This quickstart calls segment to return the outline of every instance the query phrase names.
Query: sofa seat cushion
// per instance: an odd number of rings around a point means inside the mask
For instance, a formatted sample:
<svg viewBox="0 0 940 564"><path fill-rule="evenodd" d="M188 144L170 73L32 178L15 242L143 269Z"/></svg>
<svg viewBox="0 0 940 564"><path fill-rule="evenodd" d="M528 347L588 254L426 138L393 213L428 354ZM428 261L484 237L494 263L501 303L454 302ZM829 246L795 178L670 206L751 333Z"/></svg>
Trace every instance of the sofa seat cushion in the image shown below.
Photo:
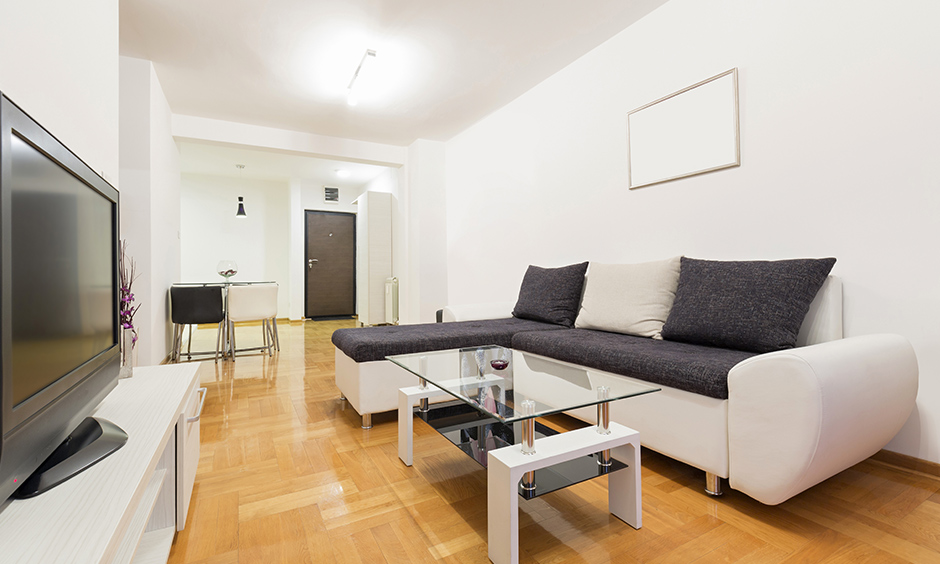
<svg viewBox="0 0 940 564"><path fill-rule="evenodd" d="M384 360L386 356L487 345L510 347L513 335L523 331L544 331L565 330L563 326L516 318L408 325L353 328L335 330L332 337L333 344L356 362L367 362Z"/></svg>
<svg viewBox="0 0 940 564"><path fill-rule="evenodd" d="M517 333L512 340L512 348L546 356L559 360L627 376L719 399L728 399L727 376L732 367L757 353L746 352L590 330L570 329L571 330Z"/></svg>

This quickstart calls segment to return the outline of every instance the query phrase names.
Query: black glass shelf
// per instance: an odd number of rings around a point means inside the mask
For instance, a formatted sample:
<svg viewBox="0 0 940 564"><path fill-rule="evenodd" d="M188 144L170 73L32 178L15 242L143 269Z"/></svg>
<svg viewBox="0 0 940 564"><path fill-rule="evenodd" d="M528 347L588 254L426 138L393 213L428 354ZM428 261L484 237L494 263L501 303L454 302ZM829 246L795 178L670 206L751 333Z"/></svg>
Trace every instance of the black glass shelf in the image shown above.
<svg viewBox="0 0 940 564"><path fill-rule="evenodd" d="M521 423L505 424L489 417L477 409L459 400L433 404L426 413L415 408L415 414L479 464L486 468L488 451L519 443L517 436L521 439ZM560 489L626 468L627 464L612 458L610 467L599 466L597 454L591 454L535 471L535 489L531 491L523 490L520 481L519 494L525 499L532 499ZM558 432L536 421L535 426L536 439L558 434Z"/></svg>

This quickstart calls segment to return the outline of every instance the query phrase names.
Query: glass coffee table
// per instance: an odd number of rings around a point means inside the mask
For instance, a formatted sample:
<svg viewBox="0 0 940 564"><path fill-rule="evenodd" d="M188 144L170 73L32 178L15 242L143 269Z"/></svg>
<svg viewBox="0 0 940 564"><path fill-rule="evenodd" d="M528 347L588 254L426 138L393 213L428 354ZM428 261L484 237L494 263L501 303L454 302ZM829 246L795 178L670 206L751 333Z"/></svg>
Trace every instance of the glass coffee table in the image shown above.
<svg viewBox="0 0 940 564"><path fill-rule="evenodd" d="M412 465L413 419L418 416L487 470L488 508L488 549L490 559L497 564L518 562L518 498L529 499L593 478L609 474L609 511L638 530L641 525L640 446L639 433L609 420L609 402L660 391L656 387L631 381L614 374L499 346L484 346L386 357L392 362L418 376L420 385L399 390L399 456L406 465ZM596 405L598 425L561 433L535 421L538 417Z"/></svg>

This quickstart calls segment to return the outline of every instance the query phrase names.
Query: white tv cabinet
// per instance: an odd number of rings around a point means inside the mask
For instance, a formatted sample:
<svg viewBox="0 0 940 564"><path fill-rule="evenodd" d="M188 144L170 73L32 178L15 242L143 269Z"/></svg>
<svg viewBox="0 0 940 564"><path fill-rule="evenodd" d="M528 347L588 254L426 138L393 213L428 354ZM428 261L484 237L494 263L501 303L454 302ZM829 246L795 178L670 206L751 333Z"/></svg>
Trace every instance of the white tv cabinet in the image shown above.
<svg viewBox="0 0 940 564"><path fill-rule="evenodd" d="M199 416L205 396L204 388L200 390L196 373L199 365L194 363L136 368L132 378L121 381L92 414L115 423L128 433L128 441L121 449L75 477L32 499L11 501L0 512L0 562L20 564L75 563L138 564L167 561L175 532L184 528L199 457Z"/></svg>

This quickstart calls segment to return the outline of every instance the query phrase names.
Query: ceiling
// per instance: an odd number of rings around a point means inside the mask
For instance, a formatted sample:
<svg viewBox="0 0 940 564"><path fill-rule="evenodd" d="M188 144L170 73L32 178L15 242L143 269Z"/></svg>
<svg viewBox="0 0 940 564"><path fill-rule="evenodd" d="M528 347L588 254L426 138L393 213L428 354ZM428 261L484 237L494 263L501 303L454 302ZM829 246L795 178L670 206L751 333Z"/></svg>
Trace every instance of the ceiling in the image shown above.
<svg viewBox="0 0 940 564"><path fill-rule="evenodd" d="M152 61L173 113L405 146L419 138L444 141L511 101L662 4L667 0L483 0L467 1L417 0L120 0L120 53ZM358 105L352 108L346 104L346 88L367 48L377 52Z"/></svg>

